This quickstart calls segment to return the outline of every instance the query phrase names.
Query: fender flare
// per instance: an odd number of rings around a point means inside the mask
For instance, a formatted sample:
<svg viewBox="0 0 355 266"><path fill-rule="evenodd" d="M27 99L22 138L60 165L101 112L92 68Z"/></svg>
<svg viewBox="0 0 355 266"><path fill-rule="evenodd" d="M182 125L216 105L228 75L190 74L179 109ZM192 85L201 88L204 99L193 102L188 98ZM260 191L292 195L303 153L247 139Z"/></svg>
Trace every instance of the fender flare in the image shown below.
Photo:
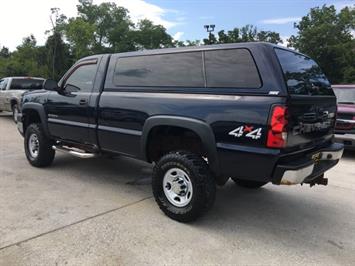
<svg viewBox="0 0 355 266"><path fill-rule="evenodd" d="M43 129L46 136L48 137L50 136L48 127L47 116L45 112L44 107L42 104L36 103L24 103L22 106L21 111L23 116L22 119L25 119L27 110L28 111L36 111L38 114L40 118ZM25 127L25 123L24 126ZM23 129L25 130L25 128ZM24 123L24 120L23 121Z"/></svg>
<svg viewBox="0 0 355 266"><path fill-rule="evenodd" d="M208 161L210 168L214 174L219 174L219 166L216 146L215 139L213 132L210 126L206 123L200 120L191 118L175 116L159 115L148 118L145 122L141 138L141 151L142 159L146 161L150 161L147 155L147 146L149 135L152 129L157 126L174 126L188 129L196 133L200 138L204 147L207 151Z"/></svg>

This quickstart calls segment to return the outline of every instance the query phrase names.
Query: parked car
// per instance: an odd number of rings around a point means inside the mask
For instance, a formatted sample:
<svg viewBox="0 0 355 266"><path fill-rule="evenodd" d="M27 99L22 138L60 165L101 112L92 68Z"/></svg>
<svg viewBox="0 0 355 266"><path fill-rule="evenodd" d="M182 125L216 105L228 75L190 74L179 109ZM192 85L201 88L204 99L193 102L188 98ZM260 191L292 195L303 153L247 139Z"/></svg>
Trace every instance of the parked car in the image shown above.
<svg viewBox="0 0 355 266"><path fill-rule="evenodd" d="M335 140L338 142L343 143L346 149L350 149L355 150L355 84L351 84L349 85L333 85L333 89L337 97L338 106L338 110L336 126L335 131Z"/></svg>
<svg viewBox="0 0 355 266"><path fill-rule="evenodd" d="M0 112L5 111L12 112L14 121L17 122L17 116L19 109L20 104L22 95L27 91L31 90L35 90L42 89L44 79L40 78L22 77L7 77L0 80Z"/></svg>
<svg viewBox="0 0 355 266"><path fill-rule="evenodd" d="M133 157L155 164L152 180L152 187L155 200L163 212L173 219L184 222L194 220L211 208L215 198L216 184L223 185L231 177L237 185L248 188L258 188L268 183L279 184L328 184L323 173L337 164L342 155L344 145L333 143L333 135L336 113L336 98L327 79L315 62L307 56L275 45L264 43L241 43L190 48L166 49L90 56L79 60L58 83L48 79L44 85L45 90L28 93L23 97L22 112L19 116L18 128L24 136L25 154L30 164L36 167L50 166L55 156L55 151L63 151L82 158L89 158L104 154L119 154Z"/></svg>

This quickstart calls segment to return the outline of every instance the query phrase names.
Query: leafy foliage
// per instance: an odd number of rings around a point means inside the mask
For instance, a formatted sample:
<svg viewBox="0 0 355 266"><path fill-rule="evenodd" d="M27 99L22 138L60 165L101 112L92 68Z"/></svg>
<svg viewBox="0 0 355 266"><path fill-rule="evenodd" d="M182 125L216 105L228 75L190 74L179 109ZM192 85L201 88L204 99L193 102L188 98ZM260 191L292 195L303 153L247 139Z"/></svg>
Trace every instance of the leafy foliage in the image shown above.
<svg viewBox="0 0 355 266"><path fill-rule="evenodd" d="M323 6L320 8L312 8L308 14L302 18L300 22L295 24L295 27L298 31L298 35L289 37L289 46L295 48L301 52L307 54L318 62L332 83L355 83L355 41L353 35L355 31L355 8L346 7L337 13L334 6Z"/></svg>
<svg viewBox="0 0 355 266"><path fill-rule="evenodd" d="M0 61L0 76L21 76L25 75L38 76L44 76L48 74L47 69L45 66L45 59L43 51L43 47L36 46L36 40L32 34L31 36L24 38L22 44L18 46L16 51L11 54L7 54L6 57L1 56Z"/></svg>
<svg viewBox="0 0 355 266"><path fill-rule="evenodd" d="M274 43L275 44L282 43L282 39L278 33L270 31L259 31L255 26L251 25L247 25L240 28L235 28L232 30L226 32L222 30L218 32L218 40L214 34L211 34L210 39L204 39L204 43L207 44L212 43L210 44L221 43L229 43L250 42L254 42L258 41Z"/></svg>

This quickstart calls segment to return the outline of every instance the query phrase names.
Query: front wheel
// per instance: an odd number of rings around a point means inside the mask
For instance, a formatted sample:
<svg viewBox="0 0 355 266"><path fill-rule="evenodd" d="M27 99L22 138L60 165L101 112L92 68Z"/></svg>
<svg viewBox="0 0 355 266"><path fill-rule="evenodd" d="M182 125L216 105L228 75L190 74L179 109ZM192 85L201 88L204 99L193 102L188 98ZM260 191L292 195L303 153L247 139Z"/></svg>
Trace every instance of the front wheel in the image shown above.
<svg viewBox="0 0 355 266"><path fill-rule="evenodd" d="M40 124L32 124L27 127L25 134L24 145L26 156L29 162L32 166L39 167L45 167L50 165L53 161L55 156L55 152L52 147L52 141L46 137Z"/></svg>
<svg viewBox="0 0 355 266"><path fill-rule="evenodd" d="M180 222L189 222L195 220L212 207L215 199L216 188L214 179L211 174L208 166L201 156L189 152L181 151L177 151L168 154L162 157L156 165L153 172L152 187L155 199L162 211L169 217Z"/></svg>
<svg viewBox="0 0 355 266"><path fill-rule="evenodd" d="M261 187L268 183L267 182L255 181L249 180L245 180L236 178L232 178L233 181L239 186L246 188L252 189L256 189Z"/></svg>

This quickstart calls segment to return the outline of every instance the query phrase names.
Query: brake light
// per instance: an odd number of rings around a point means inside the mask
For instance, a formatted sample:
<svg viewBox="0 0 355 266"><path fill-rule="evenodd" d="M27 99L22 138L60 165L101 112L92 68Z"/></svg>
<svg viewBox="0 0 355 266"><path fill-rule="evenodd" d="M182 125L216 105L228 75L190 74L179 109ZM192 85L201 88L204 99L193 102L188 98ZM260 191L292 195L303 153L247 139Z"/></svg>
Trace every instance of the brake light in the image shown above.
<svg viewBox="0 0 355 266"><path fill-rule="evenodd" d="M287 108L284 106L280 106L278 105L273 107L270 120L269 121L269 127L267 141L267 147L274 148L281 148L285 147L287 139L287 128L286 128L288 123L286 115L287 115Z"/></svg>

